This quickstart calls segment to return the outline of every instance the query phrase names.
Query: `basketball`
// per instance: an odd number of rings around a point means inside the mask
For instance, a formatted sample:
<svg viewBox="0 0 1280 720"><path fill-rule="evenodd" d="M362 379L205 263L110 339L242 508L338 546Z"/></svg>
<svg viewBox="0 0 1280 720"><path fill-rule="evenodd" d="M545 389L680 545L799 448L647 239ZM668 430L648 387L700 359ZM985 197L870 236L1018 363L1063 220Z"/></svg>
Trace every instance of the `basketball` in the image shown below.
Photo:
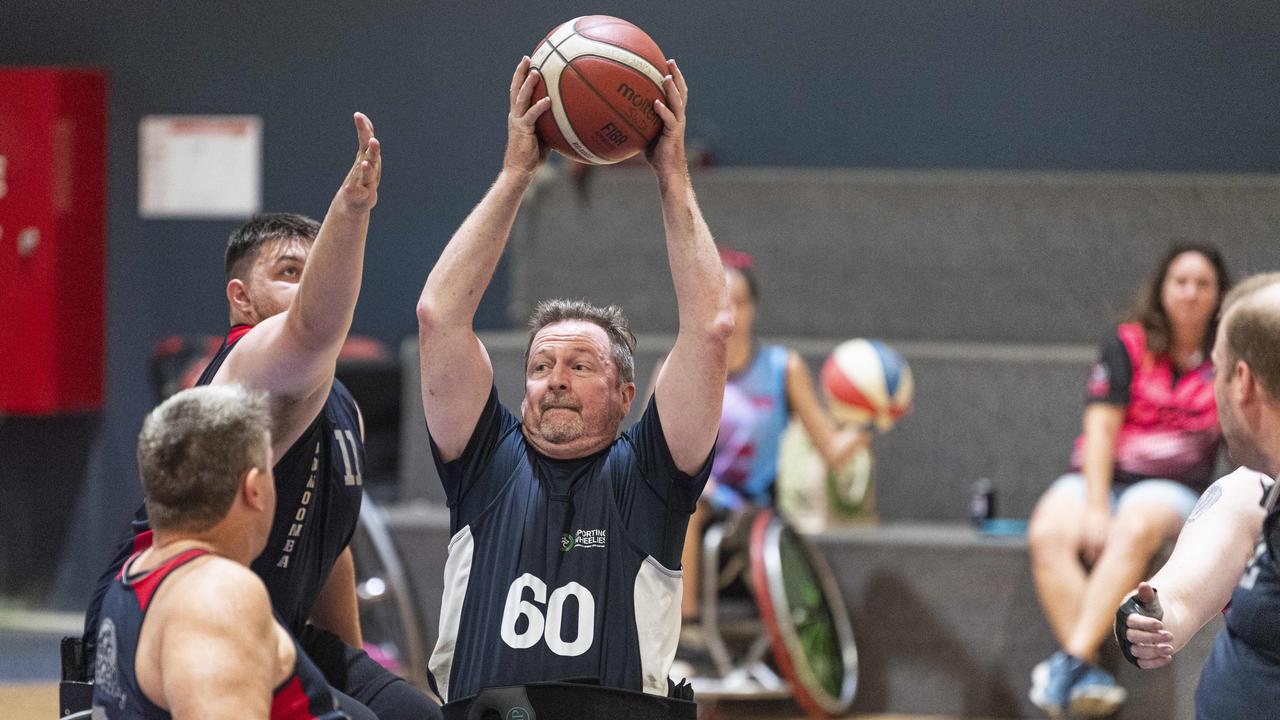
<svg viewBox="0 0 1280 720"><path fill-rule="evenodd" d="M666 58L655 42L640 28L616 17L597 15L576 18L554 28L531 54L532 67L543 76L530 102L551 96L551 108L538 119L536 129L543 142L573 161L598 165L618 163L640 153L661 131L663 124L653 105L655 99L665 99L662 83L666 72Z"/></svg>
<svg viewBox="0 0 1280 720"><path fill-rule="evenodd" d="M829 397L832 415L839 421L877 427L882 432L891 429L910 408L914 390L911 370L901 355L880 340L859 338L847 341L837 346L824 364L821 373L821 382Z"/></svg>

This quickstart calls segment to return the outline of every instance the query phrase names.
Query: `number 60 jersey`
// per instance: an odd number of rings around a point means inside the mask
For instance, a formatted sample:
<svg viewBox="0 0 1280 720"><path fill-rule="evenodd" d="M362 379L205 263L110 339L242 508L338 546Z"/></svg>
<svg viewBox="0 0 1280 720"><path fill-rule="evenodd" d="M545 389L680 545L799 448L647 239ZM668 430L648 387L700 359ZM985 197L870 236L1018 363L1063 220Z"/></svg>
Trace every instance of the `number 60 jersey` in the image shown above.
<svg viewBox="0 0 1280 720"><path fill-rule="evenodd" d="M604 450L582 458L556 461L540 454L524 439L519 420L501 405L495 388L461 457L443 464L433 443L432 448L451 511L451 537L445 571L439 637L429 665L445 702L469 698L485 688L545 680L596 678L602 685L664 695L679 635L681 582L678 566L687 523L710 471L710 456L694 477L676 469L663 434L656 404L652 399L640 421Z"/></svg>

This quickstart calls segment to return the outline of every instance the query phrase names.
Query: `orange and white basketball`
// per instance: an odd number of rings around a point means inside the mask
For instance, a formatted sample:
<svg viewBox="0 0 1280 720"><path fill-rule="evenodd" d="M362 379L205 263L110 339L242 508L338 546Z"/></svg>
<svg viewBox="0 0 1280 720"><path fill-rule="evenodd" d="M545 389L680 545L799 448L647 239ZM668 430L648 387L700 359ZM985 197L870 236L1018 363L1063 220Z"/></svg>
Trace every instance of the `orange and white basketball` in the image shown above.
<svg viewBox="0 0 1280 720"><path fill-rule="evenodd" d="M552 107L537 120L537 132L546 144L572 160L592 164L613 164L639 154L661 131L663 123L653 106L654 99L666 99L662 86L666 64L662 51L644 31L627 21L611 16L596 15L575 18L553 29L531 54L532 66L543 75L531 102L550 95Z"/></svg>

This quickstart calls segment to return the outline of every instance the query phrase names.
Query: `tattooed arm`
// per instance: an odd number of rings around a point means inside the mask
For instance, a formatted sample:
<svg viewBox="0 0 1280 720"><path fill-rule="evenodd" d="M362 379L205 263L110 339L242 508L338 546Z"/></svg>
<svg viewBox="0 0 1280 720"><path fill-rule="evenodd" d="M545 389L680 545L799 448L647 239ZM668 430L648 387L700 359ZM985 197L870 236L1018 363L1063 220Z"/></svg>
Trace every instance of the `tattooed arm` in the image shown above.
<svg viewBox="0 0 1280 720"><path fill-rule="evenodd" d="M1175 653L1187 644L1197 631L1224 607L1252 556L1260 534L1265 512L1261 503L1264 487L1270 487L1270 478L1251 470L1241 468L1219 480L1207 489L1186 521L1168 562L1148 582L1157 590L1164 613L1162 620L1135 614L1129 616L1127 636L1144 670L1167 665Z"/></svg>

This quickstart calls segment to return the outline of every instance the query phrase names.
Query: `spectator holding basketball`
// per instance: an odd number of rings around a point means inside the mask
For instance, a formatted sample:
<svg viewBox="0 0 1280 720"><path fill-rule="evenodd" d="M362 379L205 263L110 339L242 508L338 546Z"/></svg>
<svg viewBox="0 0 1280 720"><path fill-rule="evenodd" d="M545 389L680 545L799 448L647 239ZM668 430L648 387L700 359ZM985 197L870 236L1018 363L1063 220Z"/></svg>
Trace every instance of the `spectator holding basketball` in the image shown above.
<svg viewBox="0 0 1280 720"><path fill-rule="evenodd" d="M725 249L720 251L735 322L727 347L728 378L725 390L715 457L708 485L689 524L681 563L685 571L681 613L686 620L699 619L701 538L708 522L718 515L740 511L749 506L772 506L781 438L793 416L799 419L819 455L830 468L847 461L868 439L862 428L836 425L819 401L807 364L797 351L781 345L762 345L755 336L754 327L760 291L750 254Z"/></svg>
<svg viewBox="0 0 1280 720"><path fill-rule="evenodd" d="M534 312L526 355L525 393L518 416L499 403L488 353L473 329L473 317L500 259L521 202L541 159L535 121L552 106L550 99L532 100L541 75L525 57L514 72L509 91L508 144L499 178L453 236L430 273L418 304L423 405L435 460L451 512L452 538L446 565L439 638L429 664L449 715L477 710L493 687L592 677L604 687L565 689L571 698L604 691L614 701L667 706L668 676L679 631L679 561L688 519L709 473L725 378L725 343L733 327L722 267L693 193L684 150L686 83L674 60L662 65L664 98L652 106L664 122L660 136L646 153L656 177L679 316L679 333L642 419L619 437L620 424L635 397L633 337L619 309L566 300L543 301ZM641 713L621 707L610 717L637 717ZM540 710L534 701L535 713L564 718L566 711Z"/></svg>
<svg viewBox="0 0 1280 720"><path fill-rule="evenodd" d="M1033 575L1041 604L1061 649L1032 672L1031 700L1051 716L1100 717L1114 713L1128 694L1096 663L1100 646L1109 633L1118 602L1137 584L1157 550L1177 533L1211 479L1221 440L1213 387L1213 367L1209 357L1217 325L1218 310L1231 281L1220 253L1210 246L1189 244L1173 246L1160 262L1140 300L1134 321L1121 323L1103 343L1089 380L1083 428L1072 457L1072 470L1052 484L1032 512L1029 533Z"/></svg>

